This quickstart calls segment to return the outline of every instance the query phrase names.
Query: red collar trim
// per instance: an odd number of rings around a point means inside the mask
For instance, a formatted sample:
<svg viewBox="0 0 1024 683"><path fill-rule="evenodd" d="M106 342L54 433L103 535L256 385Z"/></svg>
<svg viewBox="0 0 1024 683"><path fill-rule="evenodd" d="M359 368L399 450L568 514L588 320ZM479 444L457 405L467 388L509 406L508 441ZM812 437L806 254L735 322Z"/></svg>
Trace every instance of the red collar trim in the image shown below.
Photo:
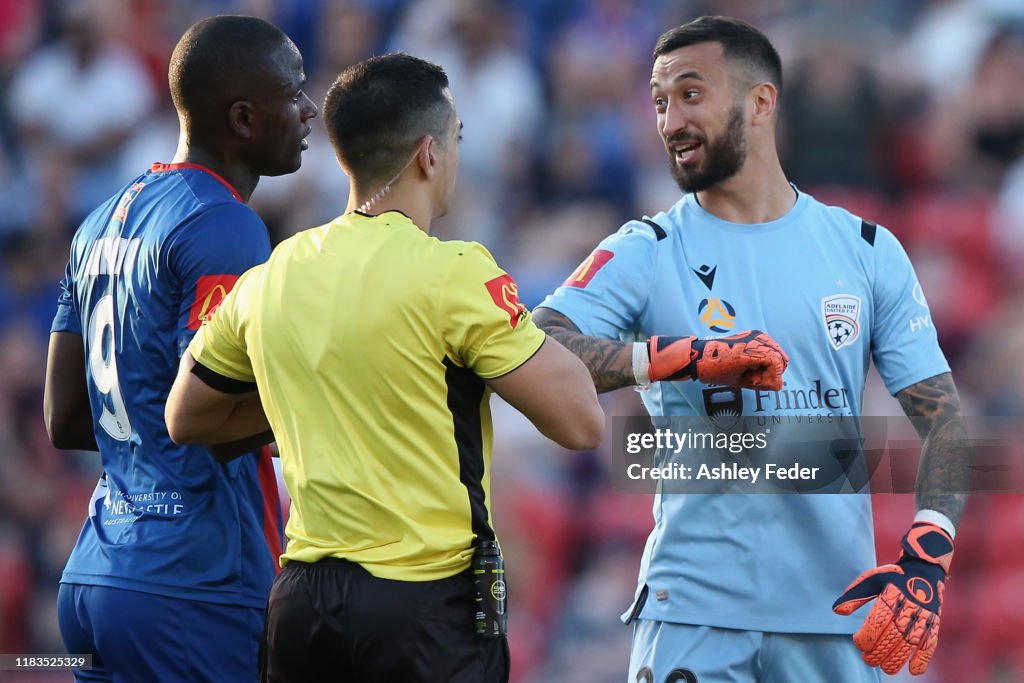
<svg viewBox="0 0 1024 683"><path fill-rule="evenodd" d="M209 168L199 164L182 162L184 163L153 163L151 167L151 172L164 172L182 169L199 170L208 173L225 186L239 202L244 202L243 198L233 186L221 176Z"/></svg>

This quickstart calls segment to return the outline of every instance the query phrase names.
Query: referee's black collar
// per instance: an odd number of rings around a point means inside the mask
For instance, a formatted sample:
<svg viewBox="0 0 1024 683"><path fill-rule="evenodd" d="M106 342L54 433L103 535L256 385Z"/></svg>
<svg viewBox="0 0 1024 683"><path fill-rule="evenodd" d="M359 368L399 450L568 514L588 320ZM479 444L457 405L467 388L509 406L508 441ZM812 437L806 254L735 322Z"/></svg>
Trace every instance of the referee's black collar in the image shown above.
<svg viewBox="0 0 1024 683"><path fill-rule="evenodd" d="M403 216L412 222L412 218L400 210L396 209L390 209L375 215L366 213L355 209L352 213L368 218L375 218L391 212L397 213Z"/></svg>

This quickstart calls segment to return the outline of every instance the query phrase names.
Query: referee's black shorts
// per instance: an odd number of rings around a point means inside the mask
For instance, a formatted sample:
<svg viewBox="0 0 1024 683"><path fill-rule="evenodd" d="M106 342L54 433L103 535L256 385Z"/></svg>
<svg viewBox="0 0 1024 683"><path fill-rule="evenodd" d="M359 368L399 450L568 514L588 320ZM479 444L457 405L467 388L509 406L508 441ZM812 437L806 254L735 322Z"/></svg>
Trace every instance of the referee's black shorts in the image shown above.
<svg viewBox="0 0 1024 683"><path fill-rule="evenodd" d="M376 578L357 564L340 559L328 558L313 564L289 562L275 581L270 594L260 658L261 683L349 682L375 683L507 683L509 675L509 655L506 638L481 639L474 632L475 603L472 574L468 571L440 581L408 582Z"/></svg>

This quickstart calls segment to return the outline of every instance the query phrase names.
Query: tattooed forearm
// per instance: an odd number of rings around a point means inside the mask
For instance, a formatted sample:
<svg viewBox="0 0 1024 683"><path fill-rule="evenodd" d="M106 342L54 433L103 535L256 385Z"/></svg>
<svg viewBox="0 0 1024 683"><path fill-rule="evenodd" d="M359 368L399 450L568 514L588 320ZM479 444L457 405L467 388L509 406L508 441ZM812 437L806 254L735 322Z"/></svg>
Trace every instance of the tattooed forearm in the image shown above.
<svg viewBox="0 0 1024 683"><path fill-rule="evenodd" d="M570 319L552 309L539 307L533 313L534 321L539 327L581 359L590 371L596 390L600 393L636 384L632 366L632 343L597 338L583 335Z"/></svg>
<svg viewBox="0 0 1024 683"><path fill-rule="evenodd" d="M944 373L918 383L900 392L897 397L906 415L911 418L922 440L922 455L918 473L916 492L918 509L933 509L946 515L954 524L958 524L963 512L970 483L973 454L962 415L958 394L950 373Z"/></svg>

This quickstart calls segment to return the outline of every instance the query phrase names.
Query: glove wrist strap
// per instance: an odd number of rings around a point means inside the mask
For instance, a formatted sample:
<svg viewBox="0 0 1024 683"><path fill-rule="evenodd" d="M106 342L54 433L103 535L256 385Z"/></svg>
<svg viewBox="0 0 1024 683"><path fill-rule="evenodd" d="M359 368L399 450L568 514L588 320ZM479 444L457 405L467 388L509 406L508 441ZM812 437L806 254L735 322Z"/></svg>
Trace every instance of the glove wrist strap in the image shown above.
<svg viewBox="0 0 1024 683"><path fill-rule="evenodd" d="M952 540L955 540L956 532L955 525L949 517L941 512L930 509L922 509L917 511L913 521L915 524L920 522L925 523L930 523L938 526L946 532Z"/></svg>
<svg viewBox="0 0 1024 683"><path fill-rule="evenodd" d="M647 342L634 342L632 350L632 368L636 384L640 389L645 390L649 389L650 385L650 353Z"/></svg>
<svg viewBox="0 0 1024 683"><path fill-rule="evenodd" d="M653 336L648 341L650 357L650 366L649 371L650 381L697 379L695 362L699 353L693 348L696 338L692 336L682 337Z"/></svg>
<svg viewBox="0 0 1024 683"><path fill-rule="evenodd" d="M953 553L953 543L950 535L937 525L925 522L916 522L901 541L902 552L899 559L912 558L919 559L940 566L948 575Z"/></svg>

